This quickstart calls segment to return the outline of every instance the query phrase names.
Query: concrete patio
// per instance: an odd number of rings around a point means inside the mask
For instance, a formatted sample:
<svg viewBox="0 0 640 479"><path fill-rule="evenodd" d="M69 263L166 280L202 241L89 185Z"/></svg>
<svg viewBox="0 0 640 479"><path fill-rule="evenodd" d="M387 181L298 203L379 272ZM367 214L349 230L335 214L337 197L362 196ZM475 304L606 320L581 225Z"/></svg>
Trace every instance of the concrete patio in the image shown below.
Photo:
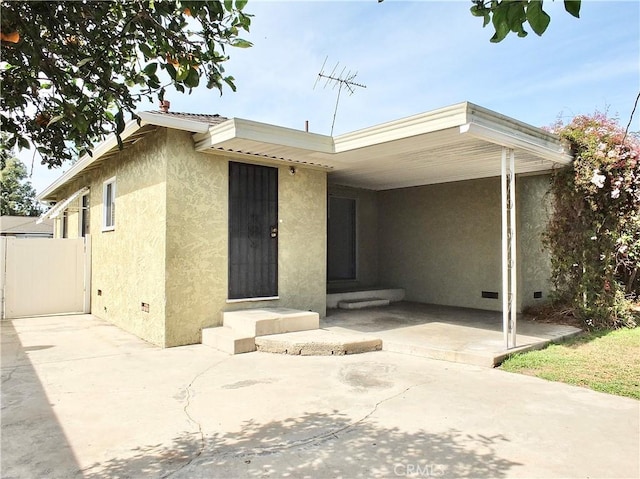
<svg viewBox="0 0 640 479"><path fill-rule="evenodd" d="M277 355L260 353L229 355L203 345L159 349L91 315L30 318L0 322L2 346L1 477L17 479L48 478L104 479L125 478L316 478L320 479L418 477L463 478L530 478L639 477L638 401L493 369L383 351L334 357Z"/></svg>
<svg viewBox="0 0 640 479"><path fill-rule="evenodd" d="M272 352L284 352L289 344L291 350L306 348L310 355L322 350L323 343L331 350L339 350L339 354L363 352L358 346L372 341L382 342L382 350L417 356L483 366L493 367L501 363L508 355L518 352L542 348L551 342L562 341L579 333L580 329L566 325L539 323L522 318L518 319L516 348L505 349L502 331L502 318L499 312L405 302L399 302L389 306L357 310L330 309L320 325L321 330L268 336L261 339L268 345L261 350L267 351L272 343ZM338 348L336 344L348 345L351 337L352 351L348 347Z"/></svg>

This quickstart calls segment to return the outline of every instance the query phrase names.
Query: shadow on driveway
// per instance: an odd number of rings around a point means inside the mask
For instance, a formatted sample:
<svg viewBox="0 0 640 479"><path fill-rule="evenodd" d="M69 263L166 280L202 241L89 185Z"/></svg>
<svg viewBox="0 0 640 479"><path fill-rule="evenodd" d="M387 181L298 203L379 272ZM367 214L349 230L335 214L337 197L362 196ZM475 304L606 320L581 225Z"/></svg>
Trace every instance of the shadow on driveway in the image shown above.
<svg viewBox="0 0 640 479"><path fill-rule="evenodd" d="M2 392L1 397L1 446L2 456L0 476L4 478L27 478L46 477L50 478L63 477L67 478L82 477L77 461L40 380L28 356L28 351L35 351L54 347L46 344L24 348L11 320L2 320L0 324L2 340L1 361Z"/></svg>
<svg viewBox="0 0 640 479"><path fill-rule="evenodd" d="M163 477L170 478L289 477L333 478L338 477L368 478L373 477L490 477L494 478L507 477L512 467L520 464L497 457L494 445L508 440L501 436L489 437L465 434L454 430L436 434L420 431L408 433L397 428L378 427L372 418L353 422L346 416L335 411L331 414L309 413L300 417L260 424L250 420L243 424L242 432L236 435L179 435L171 445L151 445L138 448L135 455L120 459L115 458L101 464L95 464L84 470L87 478Z"/></svg>

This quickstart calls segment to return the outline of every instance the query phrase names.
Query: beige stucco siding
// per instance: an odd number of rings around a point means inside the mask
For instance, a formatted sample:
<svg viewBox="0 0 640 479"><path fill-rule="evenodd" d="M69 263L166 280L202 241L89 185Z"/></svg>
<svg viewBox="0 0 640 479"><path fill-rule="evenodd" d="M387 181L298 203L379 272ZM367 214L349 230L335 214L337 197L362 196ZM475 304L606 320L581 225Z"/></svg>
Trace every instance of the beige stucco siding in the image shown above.
<svg viewBox="0 0 640 479"><path fill-rule="evenodd" d="M200 342L202 328L221 325L223 311L264 307L286 307L316 311L324 316L326 305L326 172L297 167L296 175L290 175L288 166L279 166L279 209L278 262L279 300L228 303L228 187L229 157L200 153L194 151L190 133L169 130L167 148L167 235L166 292L167 298L166 347Z"/></svg>
<svg viewBox="0 0 640 479"><path fill-rule="evenodd" d="M219 323L221 310L225 303L227 292L227 214L228 168L226 160L196 152L189 133L170 130L166 153L168 158L167 203L167 226L166 291L167 296L166 323L166 347L199 342L202 327Z"/></svg>
<svg viewBox="0 0 640 479"><path fill-rule="evenodd" d="M551 264L549 251L543 246L542 237L551 214L550 175L545 175L517 177L517 184L518 238L517 248L519 257L518 263L519 267L518 297L521 309L549 301L549 295L552 288L551 279ZM538 299L534 298L534 292L542 292L542 297Z"/></svg>
<svg viewBox="0 0 640 479"><path fill-rule="evenodd" d="M328 289L344 289L380 286L378 268L378 193L372 190L362 189L329 184L328 190L330 196L354 199L356 200L356 281L338 281L328 284Z"/></svg>
<svg viewBox="0 0 640 479"><path fill-rule="evenodd" d="M481 298L481 291L500 291L500 186L499 179L478 180L385 191L380 193L380 231L380 270L386 284L405 288L407 300L419 302L487 309L499 309L500 301Z"/></svg>
<svg viewBox="0 0 640 479"><path fill-rule="evenodd" d="M501 198L499 178L483 179L379 192L379 248L380 278L384 283L405 288L407 299L413 301L501 311L502 300L482 298L482 291L501 293ZM549 294L549 268L548 255L542 252L541 236L546 222L545 194L548 188L548 175L517 178L518 261L519 291L518 309L543 301ZM533 300L534 291L543 291L543 299Z"/></svg>
<svg viewBox="0 0 640 479"><path fill-rule="evenodd" d="M150 134L137 144L105 162L97 169L70 183L58 196L62 200L85 186L90 186L90 231L92 247L92 259L91 310L93 314L161 347L165 342L164 318L165 300L164 288L165 278L165 196L166 156L163 152L165 133L161 130ZM116 176L116 207L115 230L102 232L103 181ZM79 232L79 210L81 197L69 205L69 237L77 237ZM149 304L149 312L142 312L142 302Z"/></svg>

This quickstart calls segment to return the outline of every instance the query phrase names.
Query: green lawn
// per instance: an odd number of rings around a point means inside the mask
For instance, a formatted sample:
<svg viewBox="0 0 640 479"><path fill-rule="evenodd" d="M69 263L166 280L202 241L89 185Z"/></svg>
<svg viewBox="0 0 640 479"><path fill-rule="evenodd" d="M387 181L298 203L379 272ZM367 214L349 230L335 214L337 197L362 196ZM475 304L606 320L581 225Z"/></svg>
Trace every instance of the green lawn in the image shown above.
<svg viewBox="0 0 640 479"><path fill-rule="evenodd" d="M517 354L506 360L501 367L507 371L531 375L550 380L586 387L598 391L640 399L640 328L626 329L607 332L586 333L578 337L560 344L553 344L543 350Z"/></svg>

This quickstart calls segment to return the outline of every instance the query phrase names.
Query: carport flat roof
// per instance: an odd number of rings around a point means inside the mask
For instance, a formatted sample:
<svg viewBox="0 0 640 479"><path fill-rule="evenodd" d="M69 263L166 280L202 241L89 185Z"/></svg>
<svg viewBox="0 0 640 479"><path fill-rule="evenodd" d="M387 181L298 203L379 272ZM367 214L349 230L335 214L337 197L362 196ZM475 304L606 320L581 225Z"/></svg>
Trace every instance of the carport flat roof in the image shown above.
<svg viewBox="0 0 640 479"><path fill-rule="evenodd" d="M205 132L194 135L197 150L205 152L241 154L273 160L288 161L323 167L331 170L331 181L347 186L381 190L496 176L500 175L502 147L514 149L516 160L516 173L529 173L549 170L556 166L568 165L572 160L568 145L563 144L558 137L548 132L468 102L458 104L334 137L321 135L235 118L210 128Z"/></svg>
<svg viewBox="0 0 640 479"><path fill-rule="evenodd" d="M545 171L572 163L572 157L568 146L551 133L468 102L462 102L454 105L333 137L239 118L227 118L210 115L193 115L169 112L140 112L140 123L133 121L127 125L122 135L125 147L132 145L158 126L192 132L196 151L249 161L284 163L328 170L332 182L347 186L381 190L496 176L500 175L502 149L506 147L515 150L516 173L529 173ZM57 192L61 187L87 170L96 168L119 152L115 136L111 136L96 147L92 157L83 157L37 197L42 201L58 201Z"/></svg>

